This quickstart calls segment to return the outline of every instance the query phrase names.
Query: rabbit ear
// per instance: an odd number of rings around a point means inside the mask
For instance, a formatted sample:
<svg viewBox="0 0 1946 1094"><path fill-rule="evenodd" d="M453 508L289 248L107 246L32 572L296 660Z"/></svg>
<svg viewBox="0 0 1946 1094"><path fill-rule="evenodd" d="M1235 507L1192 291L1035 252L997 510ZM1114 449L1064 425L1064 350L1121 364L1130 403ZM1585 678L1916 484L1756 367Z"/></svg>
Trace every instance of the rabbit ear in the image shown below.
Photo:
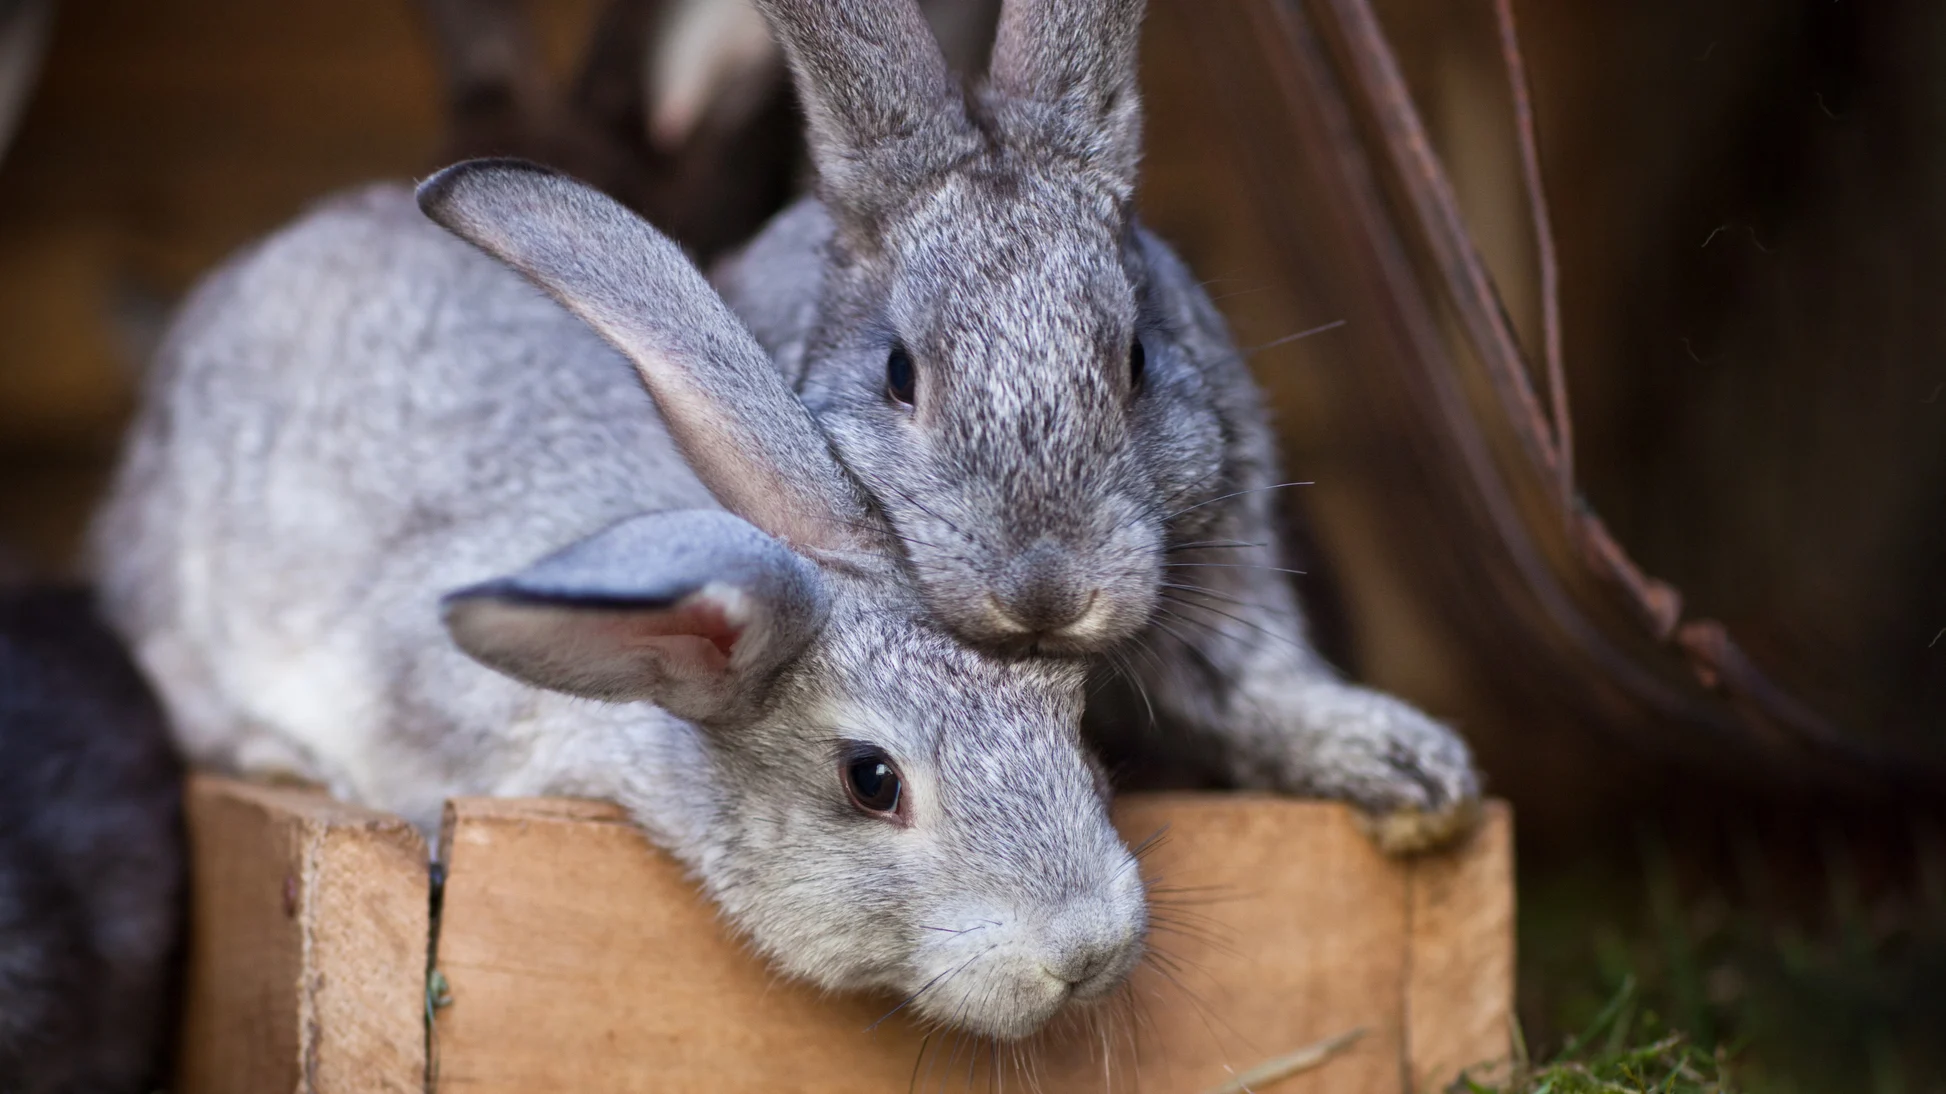
<svg viewBox="0 0 1946 1094"><path fill-rule="evenodd" d="M527 277L587 323L632 362L690 465L722 504L764 530L801 548L841 552L875 549L873 525L857 485L834 458L824 437L761 347L674 243L613 200L565 176L518 160L472 160L443 170L418 187L418 203L430 218Z"/></svg>
<svg viewBox="0 0 1946 1094"><path fill-rule="evenodd" d="M1052 150L1108 171L1131 193L1140 149L1140 104L1136 62L1145 0L1004 0L989 72L989 85L1000 95L996 108L1003 130L1014 142Z"/></svg>
<svg viewBox="0 0 1946 1094"><path fill-rule="evenodd" d="M762 686L816 636L829 606L818 567L734 515L712 511L681 511L632 518L588 537L513 575L454 592L441 602L447 631L466 653L492 668L538 687L601 700L654 702L685 718L704 723L731 720L762 703Z"/></svg>
<svg viewBox="0 0 1946 1094"><path fill-rule="evenodd" d="M868 216L884 200L900 195L927 176L953 163L978 145L966 118L963 98L930 27L913 0L756 0L785 51L806 116L823 196L842 210Z"/></svg>

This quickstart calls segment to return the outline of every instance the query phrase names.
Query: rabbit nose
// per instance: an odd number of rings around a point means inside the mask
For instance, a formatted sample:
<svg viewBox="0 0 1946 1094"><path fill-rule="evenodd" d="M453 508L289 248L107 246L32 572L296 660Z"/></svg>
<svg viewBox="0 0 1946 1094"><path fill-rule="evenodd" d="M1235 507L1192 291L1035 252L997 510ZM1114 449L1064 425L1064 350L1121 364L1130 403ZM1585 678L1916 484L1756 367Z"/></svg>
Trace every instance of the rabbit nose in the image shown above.
<svg viewBox="0 0 1946 1094"><path fill-rule="evenodd" d="M1078 995L1087 998L1111 989L1118 985L1132 964L1132 958L1139 947L1139 934L1130 927L1107 920L1098 920L1085 929L1071 933L1052 948L1042 966L1049 976L1066 984Z"/></svg>
<svg viewBox="0 0 1946 1094"><path fill-rule="evenodd" d="M1092 947L1078 952L1061 968L1055 971L1056 977L1072 985L1080 985L1094 978L1115 960L1116 954L1112 949L1101 947Z"/></svg>
<svg viewBox="0 0 1946 1094"><path fill-rule="evenodd" d="M1058 631L1082 618L1097 598L1099 590L1086 583L1073 555L1060 547L1044 542L1021 554L1005 572L995 591L995 599L1004 614L1030 633L1044 633Z"/></svg>

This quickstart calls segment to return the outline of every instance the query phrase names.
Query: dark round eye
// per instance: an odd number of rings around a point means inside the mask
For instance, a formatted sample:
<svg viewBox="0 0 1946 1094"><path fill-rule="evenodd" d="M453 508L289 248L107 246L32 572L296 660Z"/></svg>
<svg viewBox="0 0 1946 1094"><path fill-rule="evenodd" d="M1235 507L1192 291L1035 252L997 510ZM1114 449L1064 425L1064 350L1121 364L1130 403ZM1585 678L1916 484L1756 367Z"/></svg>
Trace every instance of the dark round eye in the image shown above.
<svg viewBox="0 0 1946 1094"><path fill-rule="evenodd" d="M1131 389L1139 389L1142 385L1146 367L1146 350L1142 339L1138 336L1132 340L1129 355L1129 366Z"/></svg>
<svg viewBox="0 0 1946 1094"><path fill-rule="evenodd" d="M909 406L914 404L916 378L915 367L909 354L903 346L895 345L888 355L886 370L886 390L888 395L898 403Z"/></svg>
<svg viewBox="0 0 1946 1094"><path fill-rule="evenodd" d="M874 749L854 756L847 760L843 773L847 790L856 807L868 812L886 814L896 812L902 795L901 779L888 757Z"/></svg>

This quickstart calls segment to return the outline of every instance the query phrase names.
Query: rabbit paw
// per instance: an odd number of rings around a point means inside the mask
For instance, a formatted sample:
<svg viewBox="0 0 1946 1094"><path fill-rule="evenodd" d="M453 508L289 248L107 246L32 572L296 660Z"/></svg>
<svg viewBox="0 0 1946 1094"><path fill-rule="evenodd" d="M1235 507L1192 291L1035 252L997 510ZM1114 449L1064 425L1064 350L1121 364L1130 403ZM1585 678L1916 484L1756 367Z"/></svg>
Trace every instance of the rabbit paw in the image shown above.
<svg viewBox="0 0 1946 1094"><path fill-rule="evenodd" d="M1311 792L1345 800L1359 809L1362 826L1381 850L1392 855L1410 854L1452 844L1470 832L1478 819L1480 787L1469 749L1456 733L1401 701L1360 689L1354 691L1312 739L1297 779Z"/></svg>
<svg viewBox="0 0 1946 1094"><path fill-rule="evenodd" d="M1474 829L1479 819L1478 798L1467 798L1437 810L1405 808L1385 813L1373 813L1362 811L1358 814L1361 828L1383 853L1394 856L1405 856L1446 847L1457 843Z"/></svg>

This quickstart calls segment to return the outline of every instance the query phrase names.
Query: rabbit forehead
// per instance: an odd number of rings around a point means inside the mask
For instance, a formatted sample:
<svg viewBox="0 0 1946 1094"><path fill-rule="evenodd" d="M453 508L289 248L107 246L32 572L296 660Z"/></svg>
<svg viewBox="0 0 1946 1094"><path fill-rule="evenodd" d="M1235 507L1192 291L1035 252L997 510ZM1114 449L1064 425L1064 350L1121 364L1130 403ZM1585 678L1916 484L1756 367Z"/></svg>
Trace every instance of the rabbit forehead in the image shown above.
<svg viewBox="0 0 1946 1094"><path fill-rule="evenodd" d="M1010 429L1019 420L1082 425L1091 450L1120 444L1128 341L1138 318L1136 291L1122 258L1125 228L1112 206L1099 205L1087 190L1044 180L1025 180L1012 189L963 177L941 187L915 209L893 236L895 261L883 307L886 325L916 352L928 378L956 396L927 403L942 439L988 444L990 428Z"/></svg>
<svg viewBox="0 0 1946 1094"><path fill-rule="evenodd" d="M819 642L812 677L820 682L810 703L819 722L833 734L863 740L930 766L958 763L956 747L1048 741L1071 752L1077 749L1086 669L1080 662L1050 658L1007 658L970 647L937 630L916 604L876 604L841 594Z"/></svg>
<svg viewBox="0 0 1946 1094"><path fill-rule="evenodd" d="M894 266L894 304L910 306L954 288L1028 296L1072 310L1083 304L1132 314L1134 294L1121 257L1129 223L1125 206L1085 182L1061 175L967 170L947 175L884 225L885 253Z"/></svg>

